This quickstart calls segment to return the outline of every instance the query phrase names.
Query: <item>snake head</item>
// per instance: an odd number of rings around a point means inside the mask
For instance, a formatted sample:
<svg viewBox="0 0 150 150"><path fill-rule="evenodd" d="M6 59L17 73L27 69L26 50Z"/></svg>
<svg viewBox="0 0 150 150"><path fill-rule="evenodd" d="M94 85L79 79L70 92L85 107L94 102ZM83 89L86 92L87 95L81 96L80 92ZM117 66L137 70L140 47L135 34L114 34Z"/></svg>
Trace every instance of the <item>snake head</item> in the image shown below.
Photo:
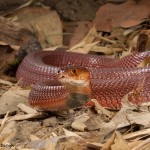
<svg viewBox="0 0 150 150"><path fill-rule="evenodd" d="M82 67L74 66L70 66L68 67L64 67L58 70L58 79L61 83L65 85L68 84L78 86L78 85L81 86L81 85L84 86L89 85L90 81L90 74L88 70L88 69Z"/></svg>
<svg viewBox="0 0 150 150"><path fill-rule="evenodd" d="M65 85L69 94L69 95L66 102L67 107L71 108L80 107L78 106L83 106L86 102L90 100L91 93L90 80L90 74L88 70L86 68L73 66L68 66L70 67L65 67L60 69L58 72L58 80L64 85Z"/></svg>

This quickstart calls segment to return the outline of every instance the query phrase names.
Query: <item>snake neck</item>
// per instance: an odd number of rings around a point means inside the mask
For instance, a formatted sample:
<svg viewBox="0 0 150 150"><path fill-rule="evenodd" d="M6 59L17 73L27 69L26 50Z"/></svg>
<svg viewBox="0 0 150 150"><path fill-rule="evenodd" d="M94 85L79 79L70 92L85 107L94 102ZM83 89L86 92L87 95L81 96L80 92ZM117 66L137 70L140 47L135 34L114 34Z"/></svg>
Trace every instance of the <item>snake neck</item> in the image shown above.
<svg viewBox="0 0 150 150"><path fill-rule="evenodd" d="M83 106L86 102L90 100L91 96L91 89L90 82L85 83L87 84L84 83L83 85L76 85L78 86L72 85L67 85L67 89L69 93L67 100L67 106L70 108L74 108L76 107Z"/></svg>

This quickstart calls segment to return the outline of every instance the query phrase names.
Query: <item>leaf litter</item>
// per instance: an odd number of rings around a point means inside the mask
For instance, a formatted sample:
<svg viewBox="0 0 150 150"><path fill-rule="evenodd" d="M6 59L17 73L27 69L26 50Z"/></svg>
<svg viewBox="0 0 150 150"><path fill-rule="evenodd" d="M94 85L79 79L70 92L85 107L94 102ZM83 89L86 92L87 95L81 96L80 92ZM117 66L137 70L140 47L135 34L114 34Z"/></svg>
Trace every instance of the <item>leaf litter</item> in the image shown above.
<svg viewBox="0 0 150 150"><path fill-rule="evenodd" d="M29 150L67 150L86 149L117 150L124 149L139 150L148 149L150 146L150 114L149 103L139 106L132 104L128 101L128 96L132 93L141 97L137 92L142 89L143 78L138 87L122 98L122 108L119 110L112 110L104 108L98 103L96 99L91 100L94 104L94 106L90 108L79 108L72 110L69 112L40 112L30 107L27 102L28 97L31 87L25 88L21 88L16 84L11 82L9 77L7 82L4 78L0 80L0 87L1 95L0 99L1 103L0 114L0 143L6 146L10 146L10 149ZM142 0L137 3L134 1L128 1L118 5L110 3L106 4L99 8L92 22L94 25L88 22L83 21L79 23L74 32L74 36L66 47L67 51L83 53L102 54L111 57L121 58L138 50L144 51L148 50L150 36L149 25L145 24L149 16L149 9L148 11L149 1ZM12 20L18 15L18 22L25 25L24 28L31 31L38 39L41 46L47 50L57 49L61 48L63 38L62 25L65 22L61 22L59 16L56 12L43 7L39 9L34 7L28 8L31 1L26 6L20 7L11 13L9 13ZM22 46L18 43L4 37L0 38L0 48L7 47L11 48L13 52L13 56L15 56ZM33 22L34 17L28 18L28 23L24 19L24 14L25 12L38 14ZM147 58L137 66L139 67L144 67L149 65L150 59ZM132 11L132 8L136 8L130 16L128 10L128 9ZM43 24L43 20L47 20L47 24ZM41 20L39 21L38 15L40 15ZM115 22L110 22L113 18ZM5 54L7 49L3 49ZM0 67L3 65L0 61ZM43 12L47 12L44 16ZM13 28L17 28L14 24ZM73 25L76 23L70 23ZM106 33L102 31L108 31ZM16 58L12 58L13 61ZM55 36L56 38L51 38Z"/></svg>

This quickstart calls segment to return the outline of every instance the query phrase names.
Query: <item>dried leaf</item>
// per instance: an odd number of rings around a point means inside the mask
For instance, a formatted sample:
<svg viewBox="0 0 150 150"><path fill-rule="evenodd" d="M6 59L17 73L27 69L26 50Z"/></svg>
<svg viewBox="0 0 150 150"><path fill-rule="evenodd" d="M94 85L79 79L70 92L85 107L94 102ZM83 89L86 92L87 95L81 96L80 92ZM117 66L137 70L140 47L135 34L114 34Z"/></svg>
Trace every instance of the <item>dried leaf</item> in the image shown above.
<svg viewBox="0 0 150 150"><path fill-rule="evenodd" d="M94 149L101 149L103 146L103 144L94 142L90 143L88 143L87 147Z"/></svg>
<svg viewBox="0 0 150 150"><path fill-rule="evenodd" d="M71 51L72 51L78 48L80 48L84 47L88 44L91 44L95 38L97 33L95 26L93 26L88 33L86 37L77 44L73 46L68 50Z"/></svg>
<svg viewBox="0 0 150 150"><path fill-rule="evenodd" d="M139 36L140 35L137 35L132 38L133 39L128 38L128 44L130 48L131 49L135 49L136 48Z"/></svg>
<svg viewBox="0 0 150 150"><path fill-rule="evenodd" d="M20 102L25 103L27 104L27 100L30 90L24 90L20 88L16 87L10 87L12 88L8 90L10 91L5 92L0 98L1 105L0 114L5 114L7 111L8 110L11 112L15 111L19 108L17 106Z"/></svg>
<svg viewBox="0 0 150 150"><path fill-rule="evenodd" d="M80 136L75 133L68 130L64 128L63 129L63 130L66 136L74 136L80 138L82 138Z"/></svg>
<svg viewBox="0 0 150 150"><path fill-rule="evenodd" d="M111 150L111 146L114 142L115 137L115 133L114 132L110 138L109 138L105 144L104 143L101 150Z"/></svg>
<svg viewBox="0 0 150 150"><path fill-rule="evenodd" d="M7 43L0 41L0 45L5 46L9 46L14 50L18 51L20 47L20 46L15 45L11 45Z"/></svg>
<svg viewBox="0 0 150 150"><path fill-rule="evenodd" d="M121 57L119 58L123 58L124 57L132 54L131 50L127 50L129 51L123 51Z"/></svg>
<svg viewBox="0 0 150 150"><path fill-rule="evenodd" d="M132 112L132 109L127 107L122 107L124 108L120 108L122 109L114 116L110 122L104 124L101 128L101 133L105 134L106 135L110 134L111 132L117 129L125 127L129 125L130 125L130 123L127 119L127 115L131 112Z"/></svg>
<svg viewBox="0 0 150 150"><path fill-rule="evenodd" d="M7 122L9 112L8 110L4 118L1 123L0 130L0 134L3 129L6 122Z"/></svg>
<svg viewBox="0 0 150 150"><path fill-rule="evenodd" d="M135 31L138 29L139 29L143 26L139 25L138 26L134 26L129 28L125 30L124 31L123 35L126 36Z"/></svg>
<svg viewBox="0 0 150 150"><path fill-rule="evenodd" d="M132 149L133 150L141 150L145 147L146 148L145 146L150 143L150 138L149 138L145 140ZM149 148L148 146L147 148Z"/></svg>
<svg viewBox="0 0 150 150"><path fill-rule="evenodd" d="M70 47L71 47L76 44L80 42L87 34L89 30L87 23L88 25L88 23L83 21L81 22L77 22L77 27L75 29L73 34L75 35L71 38L70 43Z"/></svg>
<svg viewBox="0 0 150 150"><path fill-rule="evenodd" d="M32 114L20 115L16 115L12 117L8 117L6 120L7 122L11 121L22 120L26 120L31 118L35 118L43 116L43 114L41 113L35 113L37 114ZM0 125L2 122L2 120L0 120Z"/></svg>
<svg viewBox="0 0 150 150"><path fill-rule="evenodd" d="M88 44L81 48L81 47L71 50L69 50L67 51L73 52L86 54L93 49L93 47L99 43L100 42L96 42Z"/></svg>
<svg viewBox="0 0 150 150"><path fill-rule="evenodd" d="M99 130L103 128L104 125L105 127L106 122L104 120L104 116L100 117L102 116L93 116L89 118L85 123L85 124L87 127L88 131L92 131Z"/></svg>
<svg viewBox="0 0 150 150"><path fill-rule="evenodd" d="M123 135L124 139L129 139L127 140L133 139L137 137L138 137L142 136L140 137L147 135L149 135L150 133L150 128L146 129L138 131L124 135L124 137Z"/></svg>
<svg viewBox="0 0 150 150"><path fill-rule="evenodd" d="M57 144L58 143L54 143L52 142L48 139L47 138L46 143L44 150L57 150L55 149Z"/></svg>
<svg viewBox="0 0 150 150"><path fill-rule="evenodd" d="M14 85L14 84L8 81L7 81L0 79L0 83L3 84L9 85L10 86Z"/></svg>
<svg viewBox="0 0 150 150"><path fill-rule="evenodd" d="M128 113L127 117L131 124L136 124L144 126L147 126L150 122L150 112L133 112L129 114Z"/></svg>
<svg viewBox="0 0 150 150"><path fill-rule="evenodd" d="M149 10L150 4L150 2L146 0L142 0L137 3L138 2L134 1L129 0L124 3L117 5L119 4L108 3L99 8L99 9L96 13L95 17L93 21L93 24L95 24L98 31L102 31L111 32L112 30L112 28L119 27L124 27L126 28L134 26L139 24L146 20L147 17L148 19L150 12L150 8Z"/></svg>
<svg viewBox="0 0 150 150"><path fill-rule="evenodd" d="M8 123L7 122L3 129L1 133L1 134L4 138L2 143L4 144L5 143L9 143L15 138L17 138L17 135L16 134L18 133L17 124L15 121L12 121Z"/></svg>
<svg viewBox="0 0 150 150"><path fill-rule="evenodd" d="M135 147L141 143L143 141L141 140L137 141L130 142L129 144L128 144L130 148L131 149Z"/></svg>
<svg viewBox="0 0 150 150"><path fill-rule="evenodd" d="M109 47L105 46L99 46L95 45L90 51L96 52L100 52L106 54L106 55L110 55L116 53L117 52L121 52L125 50L122 48Z"/></svg>
<svg viewBox="0 0 150 150"><path fill-rule="evenodd" d="M37 150L37 149L44 150L45 150L46 147L48 149L49 147L49 150L52 150L50 149L56 147L56 145L57 145L59 140L64 139L67 137L65 136L57 136L55 137L51 137L47 139L46 137L46 139L42 139L34 141L32 141L28 143L27 143L26 147L31 148L33 148Z"/></svg>
<svg viewBox="0 0 150 150"><path fill-rule="evenodd" d="M11 5L12 5L12 9L4 12L3 15L4 16L9 15L15 11L16 11L25 7L29 6L33 1L34 0L29 0L25 1L20 1L22 2L18 4L22 4L18 6L20 7L15 8L17 7L13 8L13 5L15 5L15 2L11 4L11 3L8 2L8 4L7 3L6 1L6 5ZM16 2L17 4L17 1ZM10 6L8 6L8 7L9 7Z"/></svg>
<svg viewBox="0 0 150 150"><path fill-rule="evenodd" d="M130 108L128 109L132 108L130 109L136 109L137 107L137 106L129 101L129 97L130 93L134 92L132 91L128 93L124 96L123 97L121 100L122 108L128 108L126 109Z"/></svg>
<svg viewBox="0 0 150 150"><path fill-rule="evenodd" d="M36 136L32 134L30 134L30 140L33 141L39 140L41 139Z"/></svg>
<svg viewBox="0 0 150 150"><path fill-rule="evenodd" d="M128 144L127 143L122 136L118 131L115 131L112 136L108 139L106 143L104 144L103 145L101 150L130 150Z"/></svg>
<svg viewBox="0 0 150 150"><path fill-rule="evenodd" d="M130 149L127 143L124 139L122 135L117 131L115 131L115 135L114 144L112 144L111 149L114 150L121 150L119 149L124 150L130 150Z"/></svg>
<svg viewBox="0 0 150 150"><path fill-rule="evenodd" d="M77 118L76 119L71 125L71 127L75 129L81 131L83 131L88 128L87 127L85 124L85 123L90 117L86 114L84 114L82 115Z"/></svg>
<svg viewBox="0 0 150 150"><path fill-rule="evenodd" d="M150 66L150 57L148 57L144 59L137 67L143 67Z"/></svg>
<svg viewBox="0 0 150 150"><path fill-rule="evenodd" d="M20 150L35 150L37 149L31 148L20 148Z"/></svg>
<svg viewBox="0 0 150 150"><path fill-rule="evenodd" d="M62 48L66 48L61 45L57 45L59 46L49 47L42 50L45 51L54 51L59 48L61 49Z"/></svg>
<svg viewBox="0 0 150 150"><path fill-rule="evenodd" d="M43 49L49 47L53 46L62 45L62 23L56 11L51 10L44 7L27 7L20 10L15 11L13 15L12 13L13 16L17 16L18 20L16 20L26 28L31 31L35 33L43 48Z"/></svg>
<svg viewBox="0 0 150 150"><path fill-rule="evenodd" d="M16 9L13 11L15 11L22 8L29 6L33 1L34 0L28 0L28 1L20 6Z"/></svg>
<svg viewBox="0 0 150 150"><path fill-rule="evenodd" d="M111 118L115 115L114 114L104 108L100 105L96 99L92 99L90 100L94 103L97 110L99 114L101 114L105 115L110 118Z"/></svg>
<svg viewBox="0 0 150 150"><path fill-rule="evenodd" d="M36 110L22 103L19 103L18 106L22 111L28 113L26 114L31 114L38 113Z"/></svg>

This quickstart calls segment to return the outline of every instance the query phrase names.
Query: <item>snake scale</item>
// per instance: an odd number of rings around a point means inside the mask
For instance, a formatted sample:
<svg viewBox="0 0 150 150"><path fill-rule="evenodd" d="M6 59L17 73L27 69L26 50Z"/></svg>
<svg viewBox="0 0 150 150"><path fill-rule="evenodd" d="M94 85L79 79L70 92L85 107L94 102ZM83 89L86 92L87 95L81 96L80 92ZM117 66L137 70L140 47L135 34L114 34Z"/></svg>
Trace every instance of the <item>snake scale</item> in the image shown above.
<svg viewBox="0 0 150 150"><path fill-rule="evenodd" d="M150 51L128 55L120 59L109 58L104 56L93 55L59 51L37 51L39 52L34 52L26 56L18 68L16 76L18 80L21 80L20 84L23 86L34 84L33 88L29 95L29 104L34 107L41 110L56 110L63 109L76 106L77 99L84 99L84 103L90 104L90 102L86 102L92 98L95 98L102 106L112 108L121 108L121 100L123 96L129 93L129 100L134 103L139 104L145 102L150 101L150 66L142 67L137 66L145 59L150 56ZM72 97L74 105L73 106L68 102ZM64 83L60 83L62 80ZM58 80L58 75L59 77L60 80ZM71 66L73 67L66 67Z"/></svg>

